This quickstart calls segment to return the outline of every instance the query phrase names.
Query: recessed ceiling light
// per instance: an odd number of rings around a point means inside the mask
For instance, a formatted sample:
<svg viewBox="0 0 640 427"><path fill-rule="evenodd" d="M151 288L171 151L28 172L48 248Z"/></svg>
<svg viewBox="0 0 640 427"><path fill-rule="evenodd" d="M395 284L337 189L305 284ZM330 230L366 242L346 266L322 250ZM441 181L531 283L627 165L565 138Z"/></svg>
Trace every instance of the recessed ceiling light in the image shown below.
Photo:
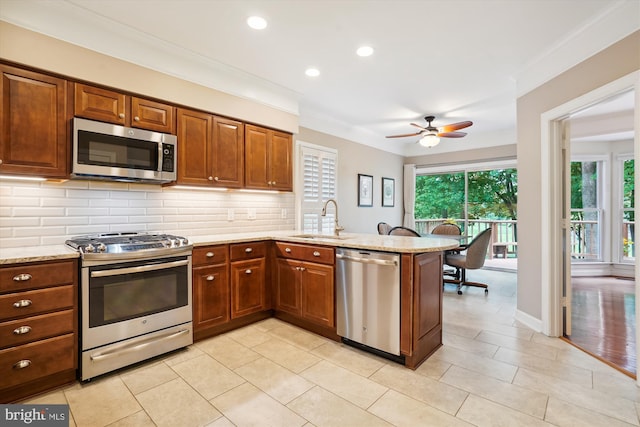
<svg viewBox="0 0 640 427"><path fill-rule="evenodd" d="M316 77L320 75L320 71L318 69L314 68L308 68L305 72L306 75L310 77Z"/></svg>
<svg viewBox="0 0 640 427"><path fill-rule="evenodd" d="M358 48L356 52L358 56L365 57L370 56L373 54L374 50L371 46L362 46Z"/></svg>
<svg viewBox="0 0 640 427"><path fill-rule="evenodd" d="M267 27L267 22L264 18L257 16L252 16L247 19L247 23L251 28L259 30L263 29Z"/></svg>

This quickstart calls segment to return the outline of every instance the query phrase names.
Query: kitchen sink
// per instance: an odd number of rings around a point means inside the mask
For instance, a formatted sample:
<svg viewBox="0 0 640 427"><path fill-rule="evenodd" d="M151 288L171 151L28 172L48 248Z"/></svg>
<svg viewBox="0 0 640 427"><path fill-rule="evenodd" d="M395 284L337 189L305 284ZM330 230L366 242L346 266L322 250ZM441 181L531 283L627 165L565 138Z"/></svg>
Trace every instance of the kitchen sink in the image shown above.
<svg viewBox="0 0 640 427"><path fill-rule="evenodd" d="M312 239L323 239L340 240L344 240L352 238L348 236L337 236L333 235L317 234L300 234L298 235L292 235L291 237L295 238Z"/></svg>

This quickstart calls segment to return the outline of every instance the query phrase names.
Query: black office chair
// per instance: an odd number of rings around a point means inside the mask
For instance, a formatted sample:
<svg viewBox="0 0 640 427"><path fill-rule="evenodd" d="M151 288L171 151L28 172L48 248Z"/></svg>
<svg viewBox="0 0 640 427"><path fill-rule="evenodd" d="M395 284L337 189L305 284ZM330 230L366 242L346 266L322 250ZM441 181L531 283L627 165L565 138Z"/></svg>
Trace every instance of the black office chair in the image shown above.
<svg viewBox="0 0 640 427"><path fill-rule="evenodd" d="M379 234L382 235L388 235L390 231L393 227L387 223L383 222L381 222L377 224L377 229Z"/></svg>
<svg viewBox="0 0 640 427"><path fill-rule="evenodd" d="M412 229L406 227L400 226L396 226L391 229L388 234L391 235L411 236L414 237L421 237L419 233Z"/></svg>
<svg viewBox="0 0 640 427"><path fill-rule="evenodd" d="M475 237L468 245L464 253L457 253L449 252L445 253L445 257L444 264L455 268L454 273L444 272L444 276L453 276L453 279L444 278L444 283L452 283L457 284L457 290L458 294L462 295L461 286L473 286L485 289L485 294L488 294L488 285L483 283L466 281L466 269L478 269L483 267L485 261L486 255L491 238L491 228L487 228Z"/></svg>

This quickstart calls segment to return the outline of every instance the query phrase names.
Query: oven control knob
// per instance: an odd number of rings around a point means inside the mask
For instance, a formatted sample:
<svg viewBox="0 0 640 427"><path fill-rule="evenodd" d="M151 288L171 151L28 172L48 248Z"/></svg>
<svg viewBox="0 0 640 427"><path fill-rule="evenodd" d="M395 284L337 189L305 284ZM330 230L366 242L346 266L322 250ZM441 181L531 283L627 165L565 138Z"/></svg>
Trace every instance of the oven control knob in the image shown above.
<svg viewBox="0 0 640 427"><path fill-rule="evenodd" d="M97 248L99 252L106 252L107 248L105 244L104 243L100 243Z"/></svg>
<svg viewBox="0 0 640 427"><path fill-rule="evenodd" d="M95 248L92 244L88 244L85 248L85 252L91 253L95 252Z"/></svg>

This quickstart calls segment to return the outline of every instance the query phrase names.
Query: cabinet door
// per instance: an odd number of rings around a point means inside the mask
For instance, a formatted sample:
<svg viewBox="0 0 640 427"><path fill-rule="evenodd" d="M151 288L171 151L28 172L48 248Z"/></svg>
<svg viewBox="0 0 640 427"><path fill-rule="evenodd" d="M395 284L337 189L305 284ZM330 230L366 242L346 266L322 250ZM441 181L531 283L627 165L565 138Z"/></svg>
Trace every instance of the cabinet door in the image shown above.
<svg viewBox="0 0 640 427"><path fill-rule="evenodd" d="M233 120L216 117L213 120L213 147L212 152L213 178L216 185L231 188L241 188L244 184L244 127L243 123Z"/></svg>
<svg viewBox="0 0 640 427"><path fill-rule="evenodd" d="M334 320L334 268L330 266L312 263L304 263L302 266L302 284L301 288L302 298L302 317L315 323L326 326L333 327L335 323Z"/></svg>
<svg viewBox="0 0 640 427"><path fill-rule="evenodd" d="M292 168L293 170L292 147L292 138L290 134L274 131L271 138L269 163L271 188L276 190L287 191L292 191L293 187Z"/></svg>
<svg viewBox="0 0 640 427"><path fill-rule="evenodd" d="M248 260L231 262L231 317L232 319L253 313L266 310L266 259L262 257Z"/></svg>
<svg viewBox="0 0 640 427"><path fill-rule="evenodd" d="M131 119L130 123L131 127L140 128L164 133L175 134L175 108L170 105L136 97L131 97Z"/></svg>
<svg viewBox="0 0 640 427"><path fill-rule="evenodd" d="M300 282L301 274L301 265L300 261L291 260L278 257L276 265L276 284L275 306L276 310L284 311L299 316L301 315L301 286Z"/></svg>
<svg viewBox="0 0 640 427"><path fill-rule="evenodd" d="M209 186L213 181L211 161L211 135L213 118L211 115L184 109L178 109L177 118L178 159L177 174L177 184L200 185L205 185Z"/></svg>
<svg viewBox="0 0 640 427"><path fill-rule="evenodd" d="M69 141L70 113L67 109L68 86L65 80L0 64L2 75L0 82L0 91L2 98L0 113L0 173L30 175L60 178L68 177L70 160Z"/></svg>
<svg viewBox="0 0 640 427"><path fill-rule="evenodd" d="M121 93L78 83L75 83L75 116L107 122L122 125L127 125L126 118L128 114L125 94Z"/></svg>
<svg viewBox="0 0 640 427"><path fill-rule="evenodd" d="M207 267L193 268L193 295L194 331L198 331L210 327L228 322L230 318L230 305L229 286L227 265L224 264Z"/></svg>
<svg viewBox="0 0 640 427"><path fill-rule="evenodd" d="M270 189L269 183L268 154L268 140L269 134L268 130L251 125L245 125L245 185L247 188L260 189Z"/></svg>

